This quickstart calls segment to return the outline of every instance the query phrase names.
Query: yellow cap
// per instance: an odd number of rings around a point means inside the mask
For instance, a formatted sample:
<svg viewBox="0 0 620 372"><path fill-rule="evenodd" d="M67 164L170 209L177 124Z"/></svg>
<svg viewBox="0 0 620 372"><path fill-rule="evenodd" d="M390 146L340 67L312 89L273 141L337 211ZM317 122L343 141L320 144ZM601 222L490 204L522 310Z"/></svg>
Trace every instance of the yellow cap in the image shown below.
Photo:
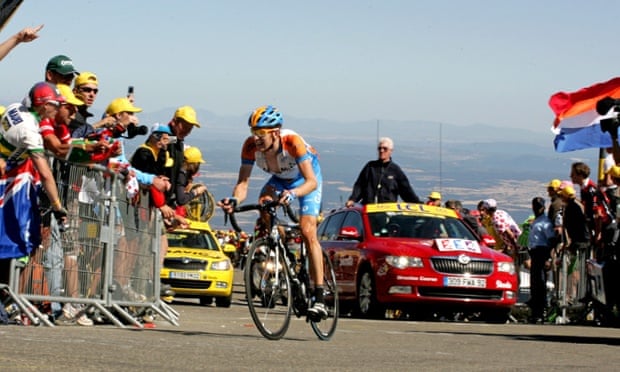
<svg viewBox="0 0 620 372"><path fill-rule="evenodd" d="M550 181L547 187L550 188L554 189L552 190L557 190L559 189L561 184L561 180L557 179L554 179Z"/></svg>
<svg viewBox="0 0 620 372"><path fill-rule="evenodd" d="M128 98L123 97L121 98L117 98L112 101L109 105L106 110L106 114L111 115L117 114L123 112L141 112L143 109L136 107L130 102Z"/></svg>
<svg viewBox="0 0 620 372"><path fill-rule="evenodd" d="M572 187L574 186L565 186L565 187L559 190L558 193L560 196L568 198L573 198L576 196L575 189Z"/></svg>
<svg viewBox="0 0 620 372"><path fill-rule="evenodd" d="M89 84L93 84L97 86L98 86L98 81L97 77L94 73L90 72L82 72L75 78L74 83L74 87L78 87L82 85Z"/></svg>
<svg viewBox="0 0 620 372"><path fill-rule="evenodd" d="M0 106L0 116L1 116L5 113L6 109L6 107L4 106Z"/></svg>
<svg viewBox="0 0 620 372"><path fill-rule="evenodd" d="M190 106L182 106L177 109L174 115L174 118L179 118L187 122L200 128L200 125L197 119L197 116L195 110Z"/></svg>
<svg viewBox="0 0 620 372"><path fill-rule="evenodd" d="M190 147L192 146L188 147L184 150L184 154L185 160L189 163L203 163L205 162L202 157L201 151L196 147Z"/></svg>
<svg viewBox="0 0 620 372"><path fill-rule="evenodd" d="M433 191L428 196L429 199L436 200L441 200L441 194L439 192Z"/></svg>
<svg viewBox="0 0 620 372"><path fill-rule="evenodd" d="M81 106L85 104L83 101L76 97L71 89L68 85L62 84L58 84L56 85L61 94L65 99L66 102L75 106Z"/></svg>

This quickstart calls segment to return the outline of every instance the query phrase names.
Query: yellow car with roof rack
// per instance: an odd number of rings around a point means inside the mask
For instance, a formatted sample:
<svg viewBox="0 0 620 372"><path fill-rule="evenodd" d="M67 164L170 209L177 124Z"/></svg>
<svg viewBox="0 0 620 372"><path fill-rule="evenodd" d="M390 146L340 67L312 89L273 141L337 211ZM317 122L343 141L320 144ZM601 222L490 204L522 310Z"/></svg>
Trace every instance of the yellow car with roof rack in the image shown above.
<svg viewBox="0 0 620 372"><path fill-rule="evenodd" d="M189 220L189 228L179 228L167 233L168 243L168 250L160 273L161 283L170 285L176 297L198 298L201 305L210 305L215 298L216 307L227 307L231 306L234 269L229 258L223 251L208 222Z"/></svg>

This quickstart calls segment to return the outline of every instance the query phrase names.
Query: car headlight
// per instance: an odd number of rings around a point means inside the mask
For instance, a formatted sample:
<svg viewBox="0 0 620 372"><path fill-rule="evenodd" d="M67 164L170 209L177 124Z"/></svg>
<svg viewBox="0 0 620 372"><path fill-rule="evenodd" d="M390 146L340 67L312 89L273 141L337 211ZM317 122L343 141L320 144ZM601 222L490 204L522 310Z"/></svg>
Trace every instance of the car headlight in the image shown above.
<svg viewBox="0 0 620 372"><path fill-rule="evenodd" d="M513 262L498 262L498 264L497 268L498 272L505 272L511 274L511 275L516 273L515 266Z"/></svg>
<svg viewBox="0 0 620 372"><path fill-rule="evenodd" d="M230 261L228 260L223 260L221 261L216 261L211 263L210 268L212 270L216 270L220 271L229 270L230 268Z"/></svg>
<svg viewBox="0 0 620 372"><path fill-rule="evenodd" d="M423 267L423 263L421 258L417 257L399 256L386 256L385 260L389 265L399 269L403 269L409 267L419 268Z"/></svg>

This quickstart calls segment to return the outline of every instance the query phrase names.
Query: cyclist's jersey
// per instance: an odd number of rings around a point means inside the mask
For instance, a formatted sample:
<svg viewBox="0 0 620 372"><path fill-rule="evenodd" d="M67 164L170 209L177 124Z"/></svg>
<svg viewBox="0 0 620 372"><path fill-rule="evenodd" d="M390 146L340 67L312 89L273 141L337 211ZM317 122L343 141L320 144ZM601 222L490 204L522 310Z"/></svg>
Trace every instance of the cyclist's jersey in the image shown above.
<svg viewBox="0 0 620 372"><path fill-rule="evenodd" d="M265 155L261 152L256 150L256 146L254 136L248 137L244 143L241 156L242 160L242 164L256 165L266 172L271 174L276 177L291 182L303 178L299 169L298 164L310 158L316 177L320 177L320 168L318 162L318 154L313 147L306 142L299 134L289 129L280 129L281 146L277 158L277 162L279 167L279 171L275 172L269 169Z"/></svg>
<svg viewBox="0 0 620 372"><path fill-rule="evenodd" d="M43 141L39 129L39 124L40 118L36 113L29 111L27 107L19 103L15 103L8 106L4 114L0 120L0 155L10 163L26 159L30 153L44 153Z"/></svg>

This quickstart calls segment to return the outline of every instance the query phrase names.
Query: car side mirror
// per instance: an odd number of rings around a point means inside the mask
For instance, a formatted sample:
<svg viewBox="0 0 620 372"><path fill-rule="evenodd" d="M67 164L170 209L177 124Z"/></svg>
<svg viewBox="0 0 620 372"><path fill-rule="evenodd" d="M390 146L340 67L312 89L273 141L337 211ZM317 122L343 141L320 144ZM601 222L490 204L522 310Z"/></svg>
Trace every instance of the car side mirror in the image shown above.
<svg viewBox="0 0 620 372"><path fill-rule="evenodd" d="M357 240L361 241L362 237L361 233L356 227L352 226L345 226L340 229L340 231L338 237L340 239L353 240Z"/></svg>

